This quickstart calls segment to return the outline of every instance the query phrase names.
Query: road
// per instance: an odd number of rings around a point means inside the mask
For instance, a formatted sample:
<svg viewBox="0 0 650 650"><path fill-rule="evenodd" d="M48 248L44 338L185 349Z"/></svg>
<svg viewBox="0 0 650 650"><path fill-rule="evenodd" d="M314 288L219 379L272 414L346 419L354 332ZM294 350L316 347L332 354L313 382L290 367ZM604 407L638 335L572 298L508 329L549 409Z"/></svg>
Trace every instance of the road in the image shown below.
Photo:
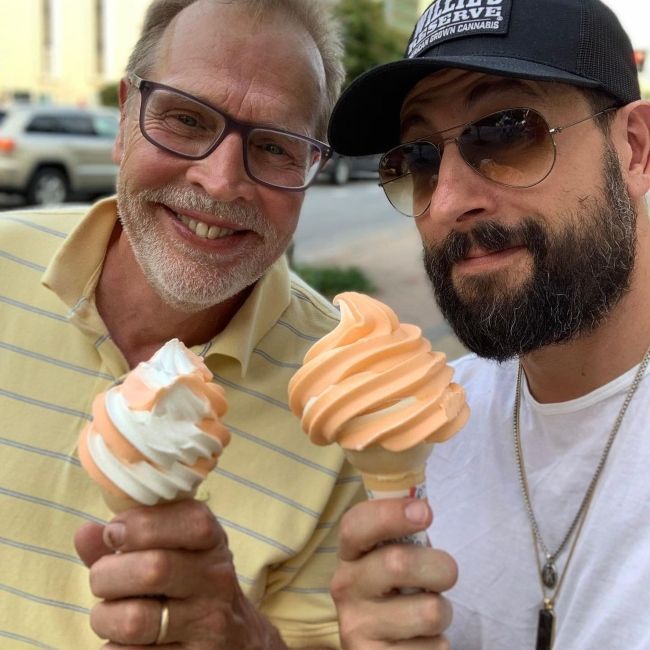
<svg viewBox="0 0 650 650"><path fill-rule="evenodd" d="M412 219L405 217L394 211L375 182L369 181L355 181L341 188L319 183L308 190L295 238L294 258L297 262L322 265L357 266L363 270L378 288L376 297L393 307L402 321L418 324L436 349L442 350L452 359L464 354L465 350L450 330L437 308L422 265L420 239Z"/></svg>

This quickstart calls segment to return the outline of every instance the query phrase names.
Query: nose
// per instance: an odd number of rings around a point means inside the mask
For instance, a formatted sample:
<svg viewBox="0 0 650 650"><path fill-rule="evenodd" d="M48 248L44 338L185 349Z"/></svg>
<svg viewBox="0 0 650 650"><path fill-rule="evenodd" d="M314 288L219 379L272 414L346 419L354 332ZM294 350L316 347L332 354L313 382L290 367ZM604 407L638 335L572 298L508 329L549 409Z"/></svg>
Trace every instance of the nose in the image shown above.
<svg viewBox="0 0 650 650"><path fill-rule="evenodd" d="M248 175L244 167L243 148L244 144L240 134L230 132L211 154L204 159L192 162L187 169L186 178L191 184L200 188L215 199L226 201L244 200L251 201L255 195L256 183Z"/></svg>
<svg viewBox="0 0 650 650"><path fill-rule="evenodd" d="M418 220L418 227L429 221L437 226L448 230L457 227L459 223L478 216L487 212L493 212L495 208L495 189L494 184L478 175L464 160L455 141L445 143L436 185L431 194L431 202L428 210Z"/></svg>

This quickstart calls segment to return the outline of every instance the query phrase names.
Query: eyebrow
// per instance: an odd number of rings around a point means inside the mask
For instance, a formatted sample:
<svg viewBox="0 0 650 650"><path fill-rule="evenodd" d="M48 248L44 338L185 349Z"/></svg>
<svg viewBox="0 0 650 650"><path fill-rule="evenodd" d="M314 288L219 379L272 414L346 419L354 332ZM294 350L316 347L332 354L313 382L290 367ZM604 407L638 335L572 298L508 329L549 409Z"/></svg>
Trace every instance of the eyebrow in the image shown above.
<svg viewBox="0 0 650 650"><path fill-rule="evenodd" d="M516 91L536 100L546 99L547 95L531 85L522 80L514 78L504 78L497 81L486 81L476 85L468 94L463 101L463 107L466 111L473 106L473 104L480 100L493 95L500 95L509 91ZM402 136L410 128L429 124L420 112L416 112L409 114L411 107L409 107L406 117L401 121L400 132ZM428 103L427 93L425 92L423 96L414 100L414 106Z"/></svg>
<svg viewBox="0 0 650 650"><path fill-rule="evenodd" d="M545 99L546 95L521 79L509 78L511 79L501 79L498 81L488 81L478 84L472 89L463 102L466 109L471 107L473 103L487 96L495 94L501 94L511 90L515 90L526 95L533 99Z"/></svg>

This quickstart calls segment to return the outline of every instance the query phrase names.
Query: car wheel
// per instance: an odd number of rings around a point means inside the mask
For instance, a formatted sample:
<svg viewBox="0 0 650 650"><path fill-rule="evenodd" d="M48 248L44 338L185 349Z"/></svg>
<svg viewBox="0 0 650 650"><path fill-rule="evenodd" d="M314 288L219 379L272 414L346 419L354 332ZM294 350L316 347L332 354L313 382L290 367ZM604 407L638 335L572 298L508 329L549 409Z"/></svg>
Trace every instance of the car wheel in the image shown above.
<svg viewBox="0 0 650 650"><path fill-rule="evenodd" d="M347 183L350 178L351 171L349 162L343 158L337 158L334 162L334 166L331 175L331 182L336 185L343 185Z"/></svg>
<svg viewBox="0 0 650 650"><path fill-rule="evenodd" d="M51 167L44 167L35 172L29 184L26 194L27 203L34 205L49 205L63 203L69 198L69 190L67 176L59 169Z"/></svg>

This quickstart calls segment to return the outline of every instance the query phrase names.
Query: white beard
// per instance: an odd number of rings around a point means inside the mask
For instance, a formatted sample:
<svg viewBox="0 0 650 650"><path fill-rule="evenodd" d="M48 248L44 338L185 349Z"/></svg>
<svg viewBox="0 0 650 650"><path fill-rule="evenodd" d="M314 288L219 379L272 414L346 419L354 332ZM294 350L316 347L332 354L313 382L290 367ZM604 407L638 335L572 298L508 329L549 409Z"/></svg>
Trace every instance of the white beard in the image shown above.
<svg viewBox="0 0 650 650"><path fill-rule="evenodd" d="M283 239L256 208L216 200L190 189L169 185L132 194L118 178L117 189L118 210L123 228L139 265L146 279L162 300L176 310L186 313L195 313L225 301L257 281L286 248L290 239L290 233ZM236 256L205 252L177 238L172 241L167 237L159 219L153 212L152 202L172 206L181 212L183 208L217 216L253 232L258 236L257 243L251 238Z"/></svg>

